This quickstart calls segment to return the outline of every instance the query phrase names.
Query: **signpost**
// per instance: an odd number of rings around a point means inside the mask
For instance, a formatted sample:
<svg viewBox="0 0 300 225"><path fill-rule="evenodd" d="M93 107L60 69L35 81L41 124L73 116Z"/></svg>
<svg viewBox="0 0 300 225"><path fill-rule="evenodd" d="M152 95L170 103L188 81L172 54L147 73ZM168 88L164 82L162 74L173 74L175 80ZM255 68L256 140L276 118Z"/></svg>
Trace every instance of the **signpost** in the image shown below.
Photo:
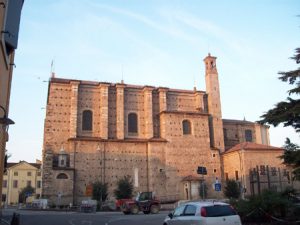
<svg viewBox="0 0 300 225"><path fill-rule="evenodd" d="M220 192L221 190L221 183L215 183L214 186L215 191Z"/></svg>

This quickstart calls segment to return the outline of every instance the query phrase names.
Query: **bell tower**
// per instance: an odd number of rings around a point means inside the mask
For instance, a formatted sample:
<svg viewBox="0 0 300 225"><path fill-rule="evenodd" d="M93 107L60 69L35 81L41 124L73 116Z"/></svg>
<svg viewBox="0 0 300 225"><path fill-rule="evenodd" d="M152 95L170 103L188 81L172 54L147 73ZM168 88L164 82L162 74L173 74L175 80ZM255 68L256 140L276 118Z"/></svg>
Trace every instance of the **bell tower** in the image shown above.
<svg viewBox="0 0 300 225"><path fill-rule="evenodd" d="M218 73L216 65L216 57L211 56L209 52L208 57L204 58L205 68L206 92L208 97L207 99L208 103L208 113L210 114L209 121L210 135L210 139L211 147L218 148L222 153L224 150L224 144L223 125L221 108L220 91L219 86Z"/></svg>

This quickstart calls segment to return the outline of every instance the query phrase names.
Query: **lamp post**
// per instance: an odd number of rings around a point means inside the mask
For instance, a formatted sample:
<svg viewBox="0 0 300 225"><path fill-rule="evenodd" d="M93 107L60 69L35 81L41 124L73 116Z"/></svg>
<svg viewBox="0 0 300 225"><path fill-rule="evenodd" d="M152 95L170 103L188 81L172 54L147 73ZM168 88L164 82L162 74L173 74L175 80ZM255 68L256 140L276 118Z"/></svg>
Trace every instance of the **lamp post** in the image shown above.
<svg viewBox="0 0 300 225"><path fill-rule="evenodd" d="M8 140L7 135L9 134L7 134L9 126L10 125L14 124L14 121L8 118L7 115L6 109L2 106L0 104L0 108L3 112L3 116L1 117L0 118L0 187L2 187L3 179L4 166L5 148L5 142ZM0 217L2 217L2 203L0 206ZM0 188L0 196L2 196L2 188Z"/></svg>

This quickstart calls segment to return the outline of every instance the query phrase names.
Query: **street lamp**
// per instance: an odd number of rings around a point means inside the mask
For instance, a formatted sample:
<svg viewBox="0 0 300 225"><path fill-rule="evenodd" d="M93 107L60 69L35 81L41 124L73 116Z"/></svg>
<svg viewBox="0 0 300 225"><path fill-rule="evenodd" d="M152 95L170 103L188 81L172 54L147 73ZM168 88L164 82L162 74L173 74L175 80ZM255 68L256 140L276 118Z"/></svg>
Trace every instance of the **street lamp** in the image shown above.
<svg viewBox="0 0 300 225"><path fill-rule="evenodd" d="M9 131L8 130L9 125L15 124L15 122L9 118L7 117L7 113L4 107L0 105L0 107L3 111L4 113L3 117L0 118L0 125L1 123L3 127L6 128L5 131Z"/></svg>

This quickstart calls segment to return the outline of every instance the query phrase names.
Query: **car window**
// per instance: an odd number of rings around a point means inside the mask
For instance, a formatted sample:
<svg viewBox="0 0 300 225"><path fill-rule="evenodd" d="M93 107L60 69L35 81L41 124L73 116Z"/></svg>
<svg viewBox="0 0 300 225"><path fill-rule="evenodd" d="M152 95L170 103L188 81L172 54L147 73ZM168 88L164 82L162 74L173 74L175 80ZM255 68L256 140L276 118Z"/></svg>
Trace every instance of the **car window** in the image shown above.
<svg viewBox="0 0 300 225"><path fill-rule="evenodd" d="M206 209L207 217L213 217L226 216L235 215L237 214L233 208L229 205L213 205L215 206L211 206L203 207Z"/></svg>
<svg viewBox="0 0 300 225"><path fill-rule="evenodd" d="M184 205L177 207L174 211L173 216L176 217L174 216L179 216L183 215L183 210L184 212L185 205Z"/></svg>
<svg viewBox="0 0 300 225"><path fill-rule="evenodd" d="M186 216L191 216L195 215L196 211L196 206L192 205L187 205L185 209L184 214Z"/></svg>

